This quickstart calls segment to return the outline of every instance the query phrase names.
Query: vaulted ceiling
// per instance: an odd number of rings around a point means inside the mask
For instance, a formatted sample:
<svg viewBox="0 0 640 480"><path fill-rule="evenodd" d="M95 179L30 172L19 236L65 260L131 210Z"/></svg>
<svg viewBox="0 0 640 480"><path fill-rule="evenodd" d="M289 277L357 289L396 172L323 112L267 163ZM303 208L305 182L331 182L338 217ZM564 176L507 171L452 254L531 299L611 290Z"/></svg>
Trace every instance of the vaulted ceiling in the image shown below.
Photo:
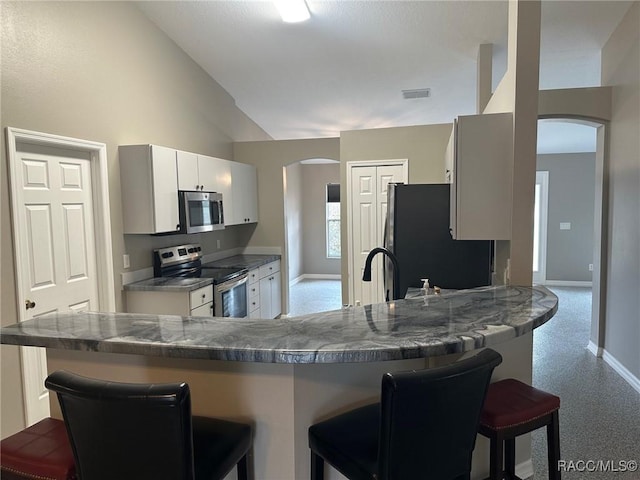
<svg viewBox="0 0 640 480"><path fill-rule="evenodd" d="M243 111L275 139L284 139L338 136L340 131L348 130L451 122L455 116L475 113L477 47L485 42L494 44L494 87L506 69L507 1L348 1L306 0L312 15L310 20L299 24L283 24L273 3L269 1L228 0L200 2L184 1L138 2L139 8L219 83L226 89ZM543 0L542 11L540 89L600 86L600 51L632 2L604 1L567 1ZM431 88L430 98L403 100L402 89ZM558 133L558 122L541 128L541 138L546 130ZM590 138L584 127L573 127L574 132ZM578 151L585 146L575 145L570 148Z"/></svg>

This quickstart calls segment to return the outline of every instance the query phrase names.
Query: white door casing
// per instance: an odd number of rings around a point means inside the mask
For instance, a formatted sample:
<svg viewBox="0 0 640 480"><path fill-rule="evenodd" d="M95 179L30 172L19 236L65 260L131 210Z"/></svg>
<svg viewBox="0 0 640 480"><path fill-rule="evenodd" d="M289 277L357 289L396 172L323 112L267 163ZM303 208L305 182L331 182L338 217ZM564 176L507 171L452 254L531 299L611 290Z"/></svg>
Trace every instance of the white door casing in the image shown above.
<svg viewBox="0 0 640 480"><path fill-rule="evenodd" d="M15 253L14 260L17 290L18 322L52 312L64 310L81 311L94 310L115 311L115 303L111 243L106 148L104 144L11 128L7 128L7 139L10 173L12 222ZM28 426L49 414L48 391L43 387L47 371L45 349L21 346L21 359L26 422Z"/></svg>
<svg viewBox="0 0 640 480"><path fill-rule="evenodd" d="M387 184L393 182L408 182L408 160L388 160L387 161L355 162L347 162L348 212L348 239L350 303L364 305L383 301L382 260L378 254L372 264L372 282L362 282L362 276L365 260L370 250L378 246L383 246L383 233L387 209Z"/></svg>
<svg viewBox="0 0 640 480"><path fill-rule="evenodd" d="M532 284L542 284L546 283L546 262L547 240L548 208L548 195L549 171L537 171L536 175L534 217L534 241L533 264L533 271Z"/></svg>

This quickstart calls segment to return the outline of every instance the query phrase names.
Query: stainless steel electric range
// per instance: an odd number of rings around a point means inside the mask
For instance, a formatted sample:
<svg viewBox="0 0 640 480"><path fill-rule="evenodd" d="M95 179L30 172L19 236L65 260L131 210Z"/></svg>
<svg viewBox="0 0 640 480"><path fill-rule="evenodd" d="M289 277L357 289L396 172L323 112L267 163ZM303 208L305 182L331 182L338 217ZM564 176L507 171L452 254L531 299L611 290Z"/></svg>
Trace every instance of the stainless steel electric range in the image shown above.
<svg viewBox="0 0 640 480"><path fill-rule="evenodd" d="M202 265L202 250L200 244L187 244L154 250L153 255L154 277L212 278L214 293L214 315L224 317L247 317L247 291L246 286L248 275L247 269L239 268L219 268L206 264Z"/></svg>

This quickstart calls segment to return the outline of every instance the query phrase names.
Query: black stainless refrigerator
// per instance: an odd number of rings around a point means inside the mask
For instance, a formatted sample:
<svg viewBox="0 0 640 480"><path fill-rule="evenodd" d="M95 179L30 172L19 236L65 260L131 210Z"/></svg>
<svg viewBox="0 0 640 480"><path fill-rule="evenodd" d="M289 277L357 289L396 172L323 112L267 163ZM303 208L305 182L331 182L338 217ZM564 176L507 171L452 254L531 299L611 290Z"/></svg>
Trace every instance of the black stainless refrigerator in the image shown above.
<svg viewBox="0 0 640 480"><path fill-rule="evenodd" d="M386 248L396 256L399 265L400 299L405 297L408 287L422 287L422 278L428 278L431 286L437 286L444 289L462 289L490 285L492 276L493 252L493 242L484 240L480 241L453 240L449 230L450 202L450 184L403 184L391 183L388 188L388 210L384 235ZM393 291L393 266L390 260L385 256L385 291Z"/></svg>

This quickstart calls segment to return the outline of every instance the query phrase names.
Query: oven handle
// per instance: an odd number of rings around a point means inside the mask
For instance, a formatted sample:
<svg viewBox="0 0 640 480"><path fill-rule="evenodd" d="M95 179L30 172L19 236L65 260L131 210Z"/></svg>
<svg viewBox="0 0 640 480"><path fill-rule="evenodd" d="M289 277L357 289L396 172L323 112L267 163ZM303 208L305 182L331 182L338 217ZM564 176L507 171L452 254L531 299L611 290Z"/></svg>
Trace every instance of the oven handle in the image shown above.
<svg viewBox="0 0 640 480"><path fill-rule="evenodd" d="M233 279L220 284L216 286L216 291L221 294L247 282L248 278L248 272L240 276Z"/></svg>

